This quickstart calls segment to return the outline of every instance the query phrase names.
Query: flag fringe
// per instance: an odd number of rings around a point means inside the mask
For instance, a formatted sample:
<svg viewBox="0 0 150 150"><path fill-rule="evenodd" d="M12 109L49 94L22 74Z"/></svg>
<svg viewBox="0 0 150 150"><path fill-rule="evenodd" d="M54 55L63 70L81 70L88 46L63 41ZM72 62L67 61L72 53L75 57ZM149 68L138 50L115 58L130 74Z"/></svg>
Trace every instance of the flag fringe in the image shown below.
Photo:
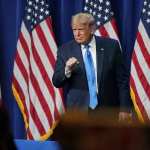
<svg viewBox="0 0 150 150"><path fill-rule="evenodd" d="M15 84L12 84L12 88L13 94L21 111L21 113L22 113L25 124L26 132L29 127L29 124L27 120L27 117L24 111L24 107L22 103L22 101L14 85ZM40 136L38 140L41 141L47 140L53 133L53 131L58 123L58 121L55 121L50 129L48 129L47 133L41 136ZM36 140L38 139L33 139Z"/></svg>
<svg viewBox="0 0 150 150"><path fill-rule="evenodd" d="M131 98L134 106L134 108L137 114L138 118L141 123L144 123L144 119L140 110L136 102L135 95L135 94L132 88L130 87Z"/></svg>

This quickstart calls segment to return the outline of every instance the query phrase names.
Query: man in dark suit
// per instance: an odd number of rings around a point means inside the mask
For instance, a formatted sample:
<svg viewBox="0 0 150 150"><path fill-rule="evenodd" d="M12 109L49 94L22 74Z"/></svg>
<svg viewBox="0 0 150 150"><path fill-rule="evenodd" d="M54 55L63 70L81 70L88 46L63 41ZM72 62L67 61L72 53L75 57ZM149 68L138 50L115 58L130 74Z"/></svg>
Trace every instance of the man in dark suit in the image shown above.
<svg viewBox="0 0 150 150"><path fill-rule="evenodd" d="M112 39L98 37L94 36L94 34L96 27L94 18L90 14L84 13L80 13L73 16L71 25L73 30L74 40L71 41L59 48L57 55L57 59L54 74L52 79L54 86L58 88L63 87L64 91L64 96L67 109L71 109L90 110L96 110L104 108L119 108L118 116L120 120L126 120L131 117L130 110L131 103L129 91L129 85L127 72L124 64L120 47L117 41ZM89 57L90 55L90 61Z"/></svg>

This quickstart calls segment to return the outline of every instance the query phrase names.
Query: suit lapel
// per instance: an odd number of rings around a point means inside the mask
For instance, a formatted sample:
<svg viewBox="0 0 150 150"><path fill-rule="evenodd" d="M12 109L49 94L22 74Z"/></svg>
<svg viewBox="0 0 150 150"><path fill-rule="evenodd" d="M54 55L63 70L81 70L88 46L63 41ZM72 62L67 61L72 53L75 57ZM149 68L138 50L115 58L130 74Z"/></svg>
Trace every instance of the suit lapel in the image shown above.
<svg viewBox="0 0 150 150"><path fill-rule="evenodd" d="M78 44L75 42L74 50L74 54L73 55L79 60L81 69L84 70L85 73L85 69L84 62L83 58L80 44Z"/></svg>
<svg viewBox="0 0 150 150"><path fill-rule="evenodd" d="M96 50L97 64L97 75L98 87L99 85L101 80L103 67L104 53L104 48L101 46L104 44L102 44L100 39L98 42L96 38Z"/></svg>

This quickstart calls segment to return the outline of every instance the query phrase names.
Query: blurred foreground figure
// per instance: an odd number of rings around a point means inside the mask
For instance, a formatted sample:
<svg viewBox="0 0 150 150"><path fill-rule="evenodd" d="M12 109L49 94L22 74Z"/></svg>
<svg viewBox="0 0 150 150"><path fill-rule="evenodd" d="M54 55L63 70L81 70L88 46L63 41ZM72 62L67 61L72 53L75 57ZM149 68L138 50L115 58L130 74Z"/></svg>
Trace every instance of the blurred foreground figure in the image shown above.
<svg viewBox="0 0 150 150"><path fill-rule="evenodd" d="M15 145L14 140L11 133L9 121L9 118L5 108L4 107L2 103L2 101L0 101L0 150L17 150L16 146Z"/></svg>
<svg viewBox="0 0 150 150"><path fill-rule="evenodd" d="M150 127L147 123L147 125L140 124L139 122L132 122L128 123L124 122L117 122L115 121L111 118L108 119L107 113L105 117L105 112L102 113L103 115L96 113L92 115L88 115L87 113L74 111L76 112L70 112L66 113L56 128L54 132L53 139L60 143L62 150L149 150L150 148ZM109 112L112 113L114 112Z"/></svg>
<svg viewBox="0 0 150 150"><path fill-rule="evenodd" d="M129 90L129 79L128 75L118 41L113 39L98 37L94 35L96 28L95 20L91 14L85 13L78 13L72 17L71 25L74 37L74 40L70 41L59 48L57 55L57 59L54 74L52 79L54 86L58 88L63 87L64 91L64 97L67 110L73 110L75 109L89 112L93 112L101 110L104 108L108 108L117 110L116 113L109 114L117 118L117 120L123 121L127 121L131 119L131 112L130 114L131 106L131 100Z"/></svg>

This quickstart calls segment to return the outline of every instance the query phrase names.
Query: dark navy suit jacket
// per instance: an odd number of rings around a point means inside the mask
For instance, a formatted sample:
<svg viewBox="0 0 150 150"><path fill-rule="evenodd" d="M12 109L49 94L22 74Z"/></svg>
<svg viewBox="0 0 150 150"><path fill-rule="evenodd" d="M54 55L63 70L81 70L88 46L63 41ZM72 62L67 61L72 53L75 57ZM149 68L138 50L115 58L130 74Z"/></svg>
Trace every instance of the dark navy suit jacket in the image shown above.
<svg viewBox="0 0 150 150"><path fill-rule="evenodd" d="M127 71L123 61L122 54L119 45L117 41L112 39L95 37L96 39L96 52L97 66L97 70L98 96L99 107L118 107L125 110L129 108L131 104L129 89L129 80ZM57 55L57 59L53 77L52 79L54 86L58 88L63 87L64 91L65 104L67 109L77 108L82 109L87 109L89 104L89 93L87 80L85 68L82 54L81 49L81 45L77 43L73 40L59 48ZM65 62L71 57L76 57L80 63L75 68L70 78L66 78L65 73Z"/></svg>

